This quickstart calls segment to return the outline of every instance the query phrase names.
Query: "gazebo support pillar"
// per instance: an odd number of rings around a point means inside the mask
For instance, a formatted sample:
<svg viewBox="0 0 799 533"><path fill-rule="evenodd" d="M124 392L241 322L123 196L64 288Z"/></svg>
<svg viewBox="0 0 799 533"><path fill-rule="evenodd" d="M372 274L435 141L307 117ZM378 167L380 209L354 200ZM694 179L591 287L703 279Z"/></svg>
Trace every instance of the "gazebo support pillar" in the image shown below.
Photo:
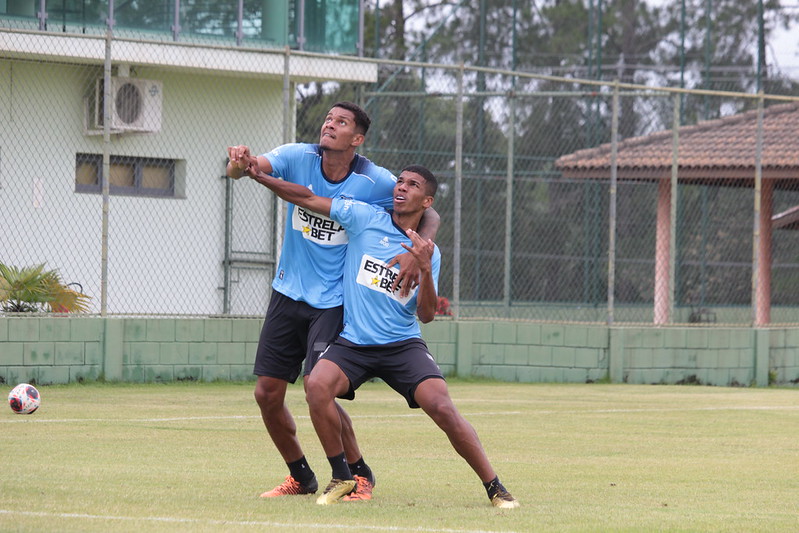
<svg viewBox="0 0 799 533"><path fill-rule="evenodd" d="M762 326L771 323L771 303L770 299L771 291L772 238L772 225L774 180L766 179L762 180L759 219L759 227L757 273L757 284L755 294L756 300L754 304L755 310L755 326Z"/></svg>
<svg viewBox="0 0 799 533"><path fill-rule="evenodd" d="M671 184L669 180L662 179L658 181L656 234L655 265L654 324L668 324L671 320L670 314L671 302L670 272L671 266L670 248L671 232Z"/></svg>

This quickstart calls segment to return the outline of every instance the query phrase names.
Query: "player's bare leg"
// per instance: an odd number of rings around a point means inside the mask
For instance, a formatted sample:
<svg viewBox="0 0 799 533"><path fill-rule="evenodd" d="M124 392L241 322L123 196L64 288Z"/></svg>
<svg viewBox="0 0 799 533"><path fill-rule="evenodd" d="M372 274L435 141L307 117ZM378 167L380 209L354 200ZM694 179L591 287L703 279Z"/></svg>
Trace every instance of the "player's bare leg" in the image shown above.
<svg viewBox="0 0 799 533"><path fill-rule="evenodd" d="M306 398L309 408L312 422L319 438L325 453L329 457L344 453L344 439L342 435L342 427L343 423L341 413L343 409L334 401L337 395L345 393L349 388L349 383L346 376L337 365L321 358L315 366L306 383ZM347 415L349 421L352 430L351 421Z"/></svg>
<svg viewBox="0 0 799 533"><path fill-rule="evenodd" d="M434 378L436 379L427 379L418 385L414 394L414 398L419 405L446 434L455 450L467 461L483 482L492 480L496 475L486 455L476 432L469 422L460 414L449 396L445 380Z"/></svg>
<svg viewBox="0 0 799 533"><path fill-rule="evenodd" d="M261 412L262 419L273 442L289 468L291 475L287 476L285 482L271 490L263 493L260 497L271 497L287 495L307 494L316 492L318 485L312 470L307 465L296 432L296 424L285 402L287 382L283 380L264 376L258 376L255 389L254 395Z"/></svg>
<svg viewBox="0 0 799 533"><path fill-rule="evenodd" d="M355 435L351 418L339 403L334 402L339 412L342 426L341 436L345 454L348 465L356 481L356 490L350 494L342 498L343 501L366 501L371 500L374 487L376 482L374 474L364 460L360 451Z"/></svg>
<svg viewBox="0 0 799 533"><path fill-rule="evenodd" d="M336 407L338 411L341 422L341 434L343 447L348 463L353 463L359 460L362 456L355 436L354 429L351 418L339 403L334 401Z"/></svg>
<svg viewBox="0 0 799 533"><path fill-rule="evenodd" d="M285 462L289 463L299 459L304 455L296 435L296 424L288 408L285 404L285 398L287 387L287 381L264 376L258 376L254 395L261 412L262 419L271 438Z"/></svg>
<svg viewBox="0 0 799 533"><path fill-rule="evenodd" d="M518 507L518 503L502 485L489 461L482 445L474 428L459 412L452 401L445 381L437 378L431 378L423 381L417 387L414 394L414 399L419 405L446 434L453 447L467 462L477 474L485 486L489 498L494 506L502 508L511 508Z"/></svg>
<svg viewBox="0 0 799 533"><path fill-rule="evenodd" d="M312 422L331 466L332 472L331 481L323 493L317 500L318 504L333 504L356 489L356 482L348 467L344 449L344 441L342 437L342 408L336 403L335 398L349 389L349 381L337 365L323 359L318 361L306 382L306 398L309 408Z"/></svg>

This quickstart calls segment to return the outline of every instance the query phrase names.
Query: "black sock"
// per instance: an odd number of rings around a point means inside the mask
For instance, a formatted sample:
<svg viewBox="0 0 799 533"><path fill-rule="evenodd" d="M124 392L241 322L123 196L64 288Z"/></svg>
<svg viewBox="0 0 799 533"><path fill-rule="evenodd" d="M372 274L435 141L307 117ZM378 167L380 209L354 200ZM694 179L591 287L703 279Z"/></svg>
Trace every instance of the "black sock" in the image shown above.
<svg viewBox="0 0 799 533"><path fill-rule="evenodd" d="M314 473L308 464L306 458L303 456L298 460L291 463L287 463L291 476L301 484L304 486L308 486L315 477Z"/></svg>
<svg viewBox="0 0 799 533"><path fill-rule="evenodd" d="M348 466L353 476L357 475L366 478L373 486L375 483L374 477L371 470L362 457L354 463L349 463Z"/></svg>
<svg viewBox="0 0 799 533"><path fill-rule="evenodd" d="M486 489L489 499L492 499L494 496L500 489L505 490L504 487L499 480L498 476L492 480L488 482L482 483Z"/></svg>
<svg viewBox="0 0 799 533"><path fill-rule="evenodd" d="M336 456L327 458L330 463L332 470L332 475L333 479L339 479L344 480L353 479L352 474L348 466L344 452Z"/></svg>

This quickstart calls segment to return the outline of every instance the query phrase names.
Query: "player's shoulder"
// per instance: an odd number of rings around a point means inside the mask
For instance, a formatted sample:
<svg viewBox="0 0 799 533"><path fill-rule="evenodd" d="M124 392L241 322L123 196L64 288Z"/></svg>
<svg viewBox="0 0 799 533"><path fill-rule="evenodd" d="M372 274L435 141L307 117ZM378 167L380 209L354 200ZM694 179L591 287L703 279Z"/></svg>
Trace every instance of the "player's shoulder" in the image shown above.
<svg viewBox="0 0 799 533"><path fill-rule="evenodd" d="M368 211L375 211L383 208L353 198L347 195L340 195L333 198L333 203L337 205L340 210L345 211L353 209L353 210Z"/></svg>
<svg viewBox="0 0 799 533"><path fill-rule="evenodd" d="M321 157L318 145L303 143L288 143L277 147L268 152L268 157L278 157L290 155L293 156L301 155Z"/></svg>
<svg viewBox="0 0 799 533"><path fill-rule="evenodd" d="M395 183L397 180L396 176L389 170L376 164L364 156L356 153L353 168L354 173L367 177L374 181L383 180L391 181Z"/></svg>
<svg viewBox="0 0 799 533"><path fill-rule="evenodd" d="M334 198L331 207L331 217L338 220L343 220L360 221L360 223L378 223L382 217L387 216L390 223L390 214L381 206L354 199L346 195L341 195Z"/></svg>

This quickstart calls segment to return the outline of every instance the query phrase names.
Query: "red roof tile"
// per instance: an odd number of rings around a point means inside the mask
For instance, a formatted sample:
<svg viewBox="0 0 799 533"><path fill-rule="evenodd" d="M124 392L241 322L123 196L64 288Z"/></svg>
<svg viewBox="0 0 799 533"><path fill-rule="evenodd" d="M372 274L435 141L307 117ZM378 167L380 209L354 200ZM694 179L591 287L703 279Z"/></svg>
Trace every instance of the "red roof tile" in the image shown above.
<svg viewBox="0 0 799 533"><path fill-rule="evenodd" d="M757 110L679 128L678 175L681 180L714 179L751 180L754 176L756 151ZM764 110L764 127L761 166L764 178L799 180L799 103L790 103L770 106ZM660 179L670 177L672 161L672 130L668 130L627 139L618 144L617 167L619 179ZM582 150L560 157L554 165L566 177L608 179L610 174L611 144L607 143L594 148Z"/></svg>

